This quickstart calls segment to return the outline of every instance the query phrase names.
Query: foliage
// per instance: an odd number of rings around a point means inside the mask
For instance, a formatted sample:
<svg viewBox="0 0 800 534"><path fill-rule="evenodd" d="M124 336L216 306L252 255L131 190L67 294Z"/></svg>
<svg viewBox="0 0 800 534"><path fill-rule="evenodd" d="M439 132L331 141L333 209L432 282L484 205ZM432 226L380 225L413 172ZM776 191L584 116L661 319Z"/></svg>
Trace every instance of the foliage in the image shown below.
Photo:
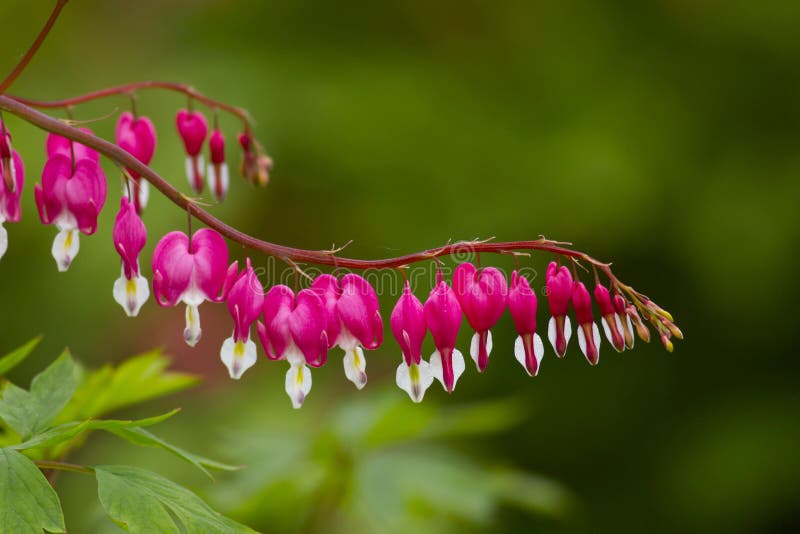
<svg viewBox="0 0 800 534"><path fill-rule="evenodd" d="M144 429L172 417L178 410L139 420L97 419L111 411L181 390L197 382L192 375L165 371L170 361L158 351L136 356L115 367L108 365L90 373L81 369L66 351L34 378L28 391L6 381L0 397L0 523L0 532L18 533L67 532L59 499L48 479L53 480L57 469L96 476L100 502L112 520L129 532L205 532L212 533L249 532L253 531L214 511L195 494L158 474L130 466L84 466L64 462L65 456L84 443L88 433L95 430L108 432L134 445L160 448L195 466L211 478L208 469L231 470L235 467L201 457L173 445ZM30 342L0 360L0 375L26 358L38 344L38 339Z"/></svg>

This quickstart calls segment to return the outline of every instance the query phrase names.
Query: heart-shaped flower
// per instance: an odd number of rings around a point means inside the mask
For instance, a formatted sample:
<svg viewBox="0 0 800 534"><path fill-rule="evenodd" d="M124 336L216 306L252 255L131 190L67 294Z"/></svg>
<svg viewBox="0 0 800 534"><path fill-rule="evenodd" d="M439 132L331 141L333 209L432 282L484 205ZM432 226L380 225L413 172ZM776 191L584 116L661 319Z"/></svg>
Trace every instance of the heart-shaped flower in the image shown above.
<svg viewBox="0 0 800 534"><path fill-rule="evenodd" d="M98 216L105 203L107 191L106 178L96 159L89 153L80 159L75 159L56 151L48 159L43 170L41 183L35 186L35 198L40 218L43 224L55 224L59 230L52 247L52 252L60 272L67 270L79 250L79 231L89 236L96 231ZM80 146L76 142L74 151Z"/></svg>
<svg viewBox="0 0 800 534"><path fill-rule="evenodd" d="M453 289L443 279L440 272L436 283L424 305L425 322L432 335L436 349L430 358L429 364L431 372L442 384L447 393L452 393L458 379L465 369L464 356L455 347L458 332L462 319L462 310Z"/></svg>
<svg viewBox="0 0 800 534"><path fill-rule="evenodd" d="M497 268L489 267L478 271L472 263L466 262L459 265L456 269L453 276L453 288L468 322L475 332L470 345L470 355L475 362L479 372L483 372L487 366L492 347L492 339L490 329L499 319L505 308L508 289L505 277Z"/></svg>
<svg viewBox="0 0 800 534"><path fill-rule="evenodd" d="M257 327L259 337L268 358L274 360L287 360L290 365L285 381L285 389L292 402L294 408L300 408L312 386L311 374L306 364L316 367L323 365L327 360L328 338L325 328L326 322L325 306L322 299L314 289L303 289L295 296L290 288L284 285L276 285L269 290L264 298L264 322L258 322Z"/></svg>
<svg viewBox="0 0 800 534"><path fill-rule="evenodd" d="M188 345L193 346L199 341L201 334L200 318L198 307L204 300L217 301L225 297L223 290L227 278L228 260L228 250L224 238L213 229L204 228L195 232L191 239L183 232L175 231L168 233L159 241L153 253L152 263L153 269L153 292L158 304L165 307L175 306L179 301L186 305L186 327L184 331L184 337Z"/></svg>
<svg viewBox="0 0 800 534"><path fill-rule="evenodd" d="M152 121L146 117L135 117L131 112L125 112L120 115L116 128L115 135L117 145L128 152L145 165L149 165L152 160L156 146L156 133ZM142 211L146 205L149 194L148 182L139 180L139 173L127 167L127 171L133 179L131 185L133 198L138 214Z"/></svg>

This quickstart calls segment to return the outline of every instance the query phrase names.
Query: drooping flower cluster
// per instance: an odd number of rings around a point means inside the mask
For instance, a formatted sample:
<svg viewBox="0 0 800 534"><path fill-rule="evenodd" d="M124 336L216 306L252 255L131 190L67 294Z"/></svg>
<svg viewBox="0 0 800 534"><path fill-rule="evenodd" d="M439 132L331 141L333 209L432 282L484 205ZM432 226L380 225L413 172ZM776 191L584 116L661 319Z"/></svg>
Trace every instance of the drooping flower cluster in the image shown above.
<svg viewBox="0 0 800 534"><path fill-rule="evenodd" d="M376 291L364 277L353 273L337 276L322 273L304 290L277 284L266 291L248 257L240 270L238 260L230 263L226 239L214 228L169 232L157 242L152 257L152 295L160 307L185 305L184 342L193 347L201 340L200 304L225 302L233 322L232 335L221 343L219 355L231 378L238 379L257 362L259 350L252 336L253 325L267 359L287 361L285 390L295 408L301 407L312 389L311 369L325 366L330 349L341 348L344 374L359 390L367 384L366 351L378 349L383 344L384 324ZM390 315L390 329L403 355L395 374L396 384L418 403L435 380L447 391L451 393L466 370L464 354L458 349L458 336L464 316L472 332L468 353L481 374L487 370L494 345L492 330L508 309L518 336L503 352L514 357L531 377L539 374L545 350L537 328L538 298L527 276L514 270L509 281L499 269L465 263L458 264L449 283L440 269L435 284L424 303L415 296L408 280ZM634 333L648 342L651 335L644 321L653 325L667 350L672 350L671 337L683 338L669 314L641 294L620 283L605 265L579 253L548 244L539 248L552 251L559 258L587 258L608 276L610 286L601 285L597 274L593 293L565 266L552 261L547 267L545 285L548 308L547 337L557 357L565 357L574 327L580 350L592 366L599 363L601 336L593 310L596 301L603 333L611 346L619 352L634 347ZM79 251L79 234L93 235L108 192L97 150L53 133L46 140L47 160L34 193L41 221L59 228L51 250L60 272L68 269ZM128 316L137 316L151 291L139 260L148 238L142 214L148 200L148 179L163 191L164 181L145 171L156 151L156 131L150 119L125 112L119 117L115 133L116 144L134 158L117 156L125 165L123 191L113 229L113 242L121 261L121 273L113 285L112 296ZM201 194L207 181L211 195L220 202L228 194L229 174L225 156L225 137L215 123L210 135L207 121L200 111L180 110L175 121L186 152L186 175L193 192ZM22 158L11 146L11 135L0 120L0 258L6 252L8 235L2 223L19 221L24 176ZM252 184L267 184L272 163L246 125L238 140L242 150L241 174ZM222 225L215 226L231 238L249 246L254 246ZM434 350L424 359L423 346L429 331ZM208 139L209 163L205 168L202 151ZM307 250L294 257L321 257ZM103 147L78 134L74 136L93 146ZM195 204L189 200L190 227ZM427 258L423 252L414 261Z"/></svg>

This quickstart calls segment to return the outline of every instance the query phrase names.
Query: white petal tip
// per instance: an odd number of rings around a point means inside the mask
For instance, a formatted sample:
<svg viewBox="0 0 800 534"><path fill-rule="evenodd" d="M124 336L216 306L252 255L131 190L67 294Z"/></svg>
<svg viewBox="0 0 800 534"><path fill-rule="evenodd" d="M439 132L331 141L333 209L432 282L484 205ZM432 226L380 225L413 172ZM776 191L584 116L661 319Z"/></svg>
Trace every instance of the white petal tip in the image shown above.
<svg viewBox="0 0 800 534"><path fill-rule="evenodd" d="M248 338L244 341L237 341L232 336L224 341L220 351L220 356L222 361L228 370L230 378L237 380L241 378L245 372L256 363L257 357L257 352L255 343Z"/></svg>

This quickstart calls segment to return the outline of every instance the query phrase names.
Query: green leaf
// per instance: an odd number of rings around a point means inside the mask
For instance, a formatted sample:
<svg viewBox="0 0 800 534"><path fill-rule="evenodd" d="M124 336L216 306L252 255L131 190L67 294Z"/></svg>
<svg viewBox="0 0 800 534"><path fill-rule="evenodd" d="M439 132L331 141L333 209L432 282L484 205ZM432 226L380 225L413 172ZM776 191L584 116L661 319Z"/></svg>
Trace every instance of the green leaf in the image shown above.
<svg viewBox="0 0 800 534"><path fill-rule="evenodd" d="M162 449L193 465L213 480L213 477L206 468L228 471L236 470L240 468L239 466L234 466L218 462L189 452L183 449L173 445L158 437L148 431L141 428L118 427L105 429L135 445L144 446L157 447Z"/></svg>
<svg viewBox="0 0 800 534"><path fill-rule="evenodd" d="M24 345L16 349L4 357L0 358L0 376L2 376L25 359L38 345L42 338L40 337L36 337L28 342Z"/></svg>
<svg viewBox="0 0 800 534"><path fill-rule="evenodd" d="M98 430L114 431L137 427L150 426L161 422L175 415L180 409L176 409L158 416L137 420L88 420L81 422L70 422L54 427L23 442L12 446L15 449L19 450L35 448L51 447L58 444L72 439L87 431Z"/></svg>
<svg viewBox="0 0 800 534"><path fill-rule="evenodd" d="M95 467L100 502L112 520L126 530L133 533L148 533L178 534L182 532L201 532L207 534L252 533L253 530L222 515L212 509L194 493L155 473L130 466L107 466Z"/></svg>
<svg viewBox="0 0 800 534"><path fill-rule="evenodd" d="M5 420L6 424L21 435L25 439L46 429L67 403L74 394L76 386L76 367L68 351L66 351L43 371L34 377L29 392L12 384L8 384L0 401L0 416Z"/></svg>
<svg viewBox="0 0 800 534"><path fill-rule="evenodd" d="M575 498L564 486L553 480L543 476L516 470L504 470L495 471L491 476L492 486L495 494L504 501L536 513L558 517L566 516L575 506Z"/></svg>
<svg viewBox="0 0 800 534"><path fill-rule="evenodd" d="M62 533L66 532L63 514L57 494L34 463L23 455L11 449L3 448L0 452L0 532L19 534L41 534L43 530Z"/></svg>
<svg viewBox="0 0 800 534"><path fill-rule="evenodd" d="M99 417L119 409L182 390L197 384L199 380L197 376L179 372L167 371L170 361L159 349L127 359L115 367L108 365L90 373L79 387L73 398L59 418L59 422L64 422Z"/></svg>

